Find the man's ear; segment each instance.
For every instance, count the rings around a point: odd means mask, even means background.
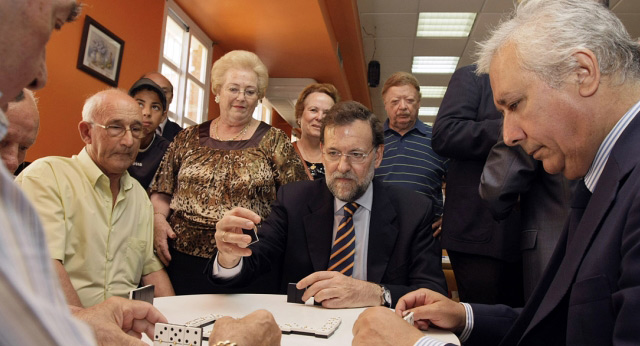
[[[576,69],[576,75],[578,86],[578,91],[582,97],[589,97],[596,93],[598,89],[601,77],[597,58],[593,52],[585,49],[575,52],[573,55],[578,65]]]
[[[375,152],[376,157],[375,158],[375,168],[378,168],[381,163],[383,156],[384,148],[384,144],[380,144],[377,148]]]
[[[91,124],[87,122],[83,121],[82,121],[78,124],[78,128],[82,141],[86,144],[91,144],[92,142]]]

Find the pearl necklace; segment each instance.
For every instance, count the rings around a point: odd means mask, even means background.
[[[214,136],[216,140],[221,141],[234,141],[240,138],[244,137],[244,136],[247,132],[249,125],[251,124],[251,120],[247,123],[241,131],[233,137],[234,138],[224,140],[219,137],[218,132],[218,124],[219,120],[218,118],[215,122],[214,127]]]

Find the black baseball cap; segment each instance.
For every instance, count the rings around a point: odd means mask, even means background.
[[[163,108],[164,112],[167,108],[166,101],[166,97],[164,92],[162,88],[150,79],[148,78],[141,78],[133,84],[133,86],[129,90],[128,94],[133,97],[135,94],[141,90],[147,90],[154,91],[159,97],[161,101]]]

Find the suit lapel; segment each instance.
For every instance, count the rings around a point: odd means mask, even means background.
[[[619,189],[625,178],[638,162],[639,152],[637,141],[634,137],[640,130],[640,117],[636,116],[619,138],[612,151],[592,196],[579,223],[570,243],[567,244],[567,250],[554,278],[541,300],[538,308],[524,334],[526,334],[545,318],[552,310],[556,308],[562,299],[568,292],[575,280],[576,275],[581,263],[593,240],[601,228],[602,223],[616,199]]]
[[[314,271],[323,271],[327,269],[331,249],[331,245],[333,233],[333,219],[334,197],[327,188],[325,180],[323,178],[316,186],[317,193],[310,194],[307,206],[309,214],[303,217],[303,221],[307,242],[307,246],[313,267]]]
[[[527,333],[530,330],[548,315],[553,309],[557,307],[562,299],[568,292],[573,283],[579,267],[593,239],[600,229],[601,223],[605,217],[614,201],[617,194],[619,182],[619,177],[617,168],[612,167],[616,165],[607,165],[600,179],[597,187],[589,203],[570,243],[568,243],[565,255],[559,267],[554,279],[551,283],[537,311],[527,329]]]
[[[386,195],[382,183],[377,179],[373,179],[373,200],[370,221],[367,266],[367,281],[372,282],[381,282],[383,276],[386,271],[389,260],[393,251],[398,233],[398,229],[393,223],[396,218],[396,213],[393,205]]]

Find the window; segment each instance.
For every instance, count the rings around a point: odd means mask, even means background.
[[[210,81],[210,69],[212,57],[212,42],[192,20],[177,6],[173,0],[168,0],[165,9],[165,17],[162,47],[162,55],[160,59],[160,72],[171,81],[174,88],[173,102],[169,105],[169,118],[184,127],[201,123],[208,118],[208,112]]]

